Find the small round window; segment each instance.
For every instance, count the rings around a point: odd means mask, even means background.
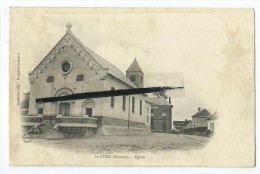
[[[71,71],[72,67],[72,66],[71,62],[66,60],[66,61],[61,62],[61,69],[63,74],[67,74]]]

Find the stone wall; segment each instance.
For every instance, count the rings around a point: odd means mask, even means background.
[[[108,125],[115,126],[128,127],[128,120],[126,120],[115,118],[103,116],[96,116],[94,117],[98,118],[98,124],[99,126]],[[131,117],[130,116],[129,126],[135,128],[144,128],[145,126],[145,124],[140,122],[131,121]]]

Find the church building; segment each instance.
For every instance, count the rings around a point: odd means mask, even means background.
[[[45,103],[36,103],[35,98],[55,97],[68,95],[77,93],[103,91],[111,90],[139,88],[144,86],[144,74],[136,59],[133,62],[127,70],[126,75],[120,71],[117,67],[107,61],[84,45],[71,31],[71,24],[68,24],[66,33],[60,40],[29,74],[30,86],[29,107],[28,116],[42,116],[44,120],[49,120],[49,123],[60,130],[76,129],[81,128],[94,128],[99,129],[104,132],[109,131],[113,131],[120,134],[130,130],[134,132],[140,132],[149,130],[150,124],[150,118],[151,105],[146,101],[147,97],[145,94],[130,95],[124,96],[115,96],[100,98],[87,98],[82,100],[64,101]]]

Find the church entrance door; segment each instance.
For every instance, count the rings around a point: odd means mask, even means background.
[[[69,116],[70,114],[70,103],[68,102],[62,102],[61,104],[60,102],[59,114],[61,114],[63,116]]]

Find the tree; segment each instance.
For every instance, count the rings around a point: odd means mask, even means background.
[[[158,97],[162,97],[166,99],[169,97],[166,95],[166,89],[162,88],[159,92],[154,92],[153,95],[156,95]]]

